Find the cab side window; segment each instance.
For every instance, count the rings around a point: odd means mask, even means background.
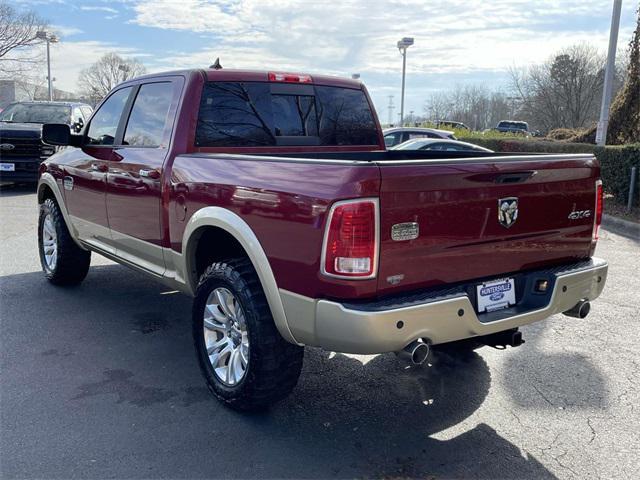
[[[159,147],[162,143],[167,118],[173,95],[173,86],[170,82],[161,83],[143,84],[140,88],[133,105],[125,132],[123,144],[128,146]]]
[[[88,130],[86,141],[87,145],[113,145],[121,116],[131,91],[133,87],[127,87],[113,93],[98,110],[92,119],[91,123]]]

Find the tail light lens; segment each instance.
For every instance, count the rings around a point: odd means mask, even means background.
[[[601,180],[597,180],[595,185],[596,187],[596,191],[595,214],[593,232],[593,240],[596,241],[598,240],[598,231],[602,221],[603,209],[603,186]]]
[[[376,277],[378,248],[378,199],[367,199],[365,200],[351,200],[336,203],[329,212],[323,247],[322,264],[322,273],[330,276],[344,278],[372,278]]]
[[[273,82],[296,83],[312,83],[312,77],[309,75],[305,75],[289,73],[279,72],[269,72],[268,77],[269,81]]]

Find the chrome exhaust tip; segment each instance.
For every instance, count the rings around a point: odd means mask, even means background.
[[[410,362],[415,365],[420,365],[424,363],[427,359],[429,355],[430,351],[429,345],[421,340],[415,340],[406,346],[400,351],[395,353],[400,357]]]
[[[566,315],[571,317],[583,319],[589,314],[590,310],[590,301],[584,299],[579,302],[571,309],[562,313]]]

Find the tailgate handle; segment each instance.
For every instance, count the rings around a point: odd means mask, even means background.
[[[511,173],[501,174],[495,177],[495,183],[502,184],[510,184],[523,182],[536,175],[538,171],[526,171],[524,172],[517,172]]]

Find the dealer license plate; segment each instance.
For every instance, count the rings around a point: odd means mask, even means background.
[[[15,171],[15,164],[13,163],[0,163],[0,171],[12,172]]]
[[[516,303],[515,290],[515,282],[513,278],[507,278],[484,283],[477,286],[477,305],[479,313],[495,311],[508,307]]]

